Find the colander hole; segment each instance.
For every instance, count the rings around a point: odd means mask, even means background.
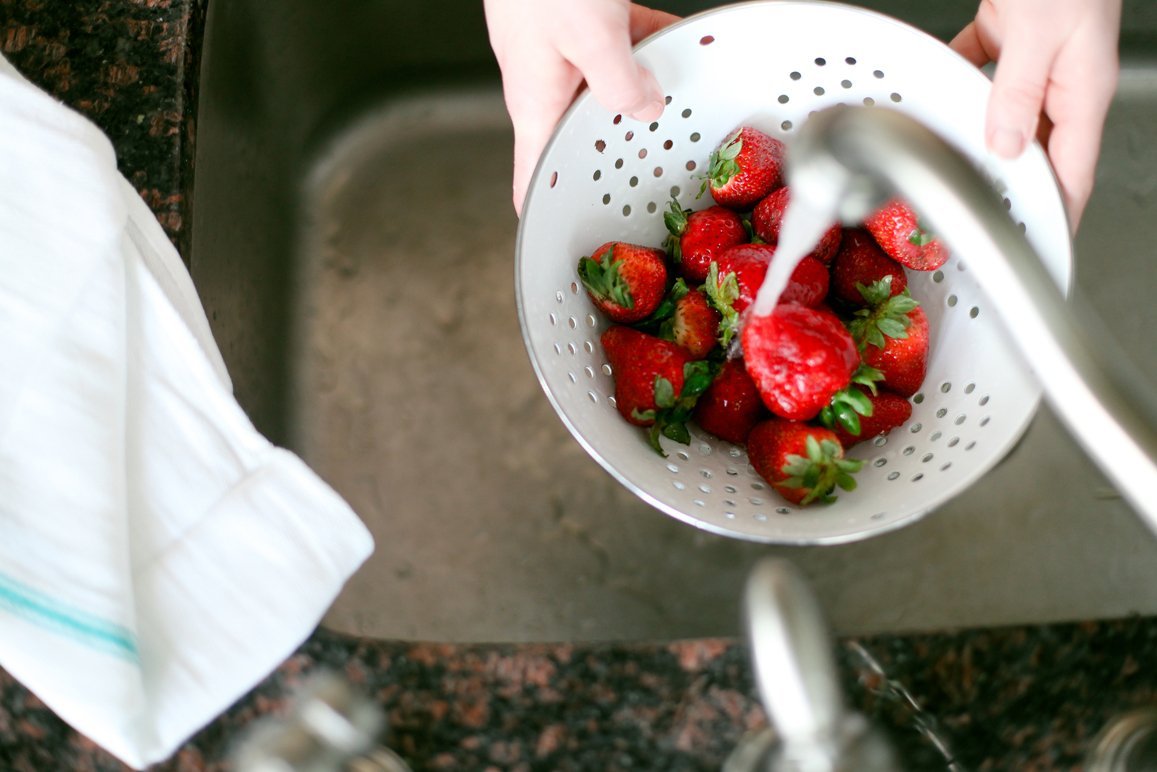
[[[576,346],[572,343],[567,343],[567,349],[570,354],[573,355],[577,354],[577,350]]]
[[[958,260],[956,264],[958,271],[962,272],[966,270],[966,264],[962,261]]]
[[[873,76],[878,79],[882,79],[886,76],[883,71],[877,69],[873,71]]]
[[[1027,232],[1026,224],[1023,222],[1018,222],[1017,225],[1022,234]]]
[[[685,167],[687,171],[694,171],[697,167],[697,163],[693,160],[686,161]]]
[[[902,97],[898,92],[893,92],[890,96],[891,101],[895,103],[899,103],[902,101]]]
[[[986,416],[979,421],[979,426],[983,427],[987,425],[990,421],[990,417]]]
[[[704,501],[701,499],[694,499],[693,502],[696,506],[702,507],[706,506]]]
[[[962,425],[966,420],[966,414],[962,414],[957,416],[954,422],[956,426]]]
[[[978,401],[979,406],[984,406],[988,404],[990,398],[987,394]]]
[[[884,435],[879,435],[873,440],[873,444],[878,447],[882,447],[887,444],[887,439]]]
[[[653,214],[657,211],[657,206],[655,202],[649,202],[646,208],[648,213]]]
[[[556,185],[558,180],[558,171],[553,171],[549,183],[549,187],[553,189]]]
[[[700,470],[701,476],[706,479],[712,479],[713,475],[712,470],[704,468]]]
[[[681,113],[681,115],[684,119],[689,118],[692,114],[692,110],[689,108],[685,108]]]
[[[865,106],[872,106],[875,104],[875,100],[871,97],[864,97],[862,101]]]
[[[648,129],[650,132],[655,132],[659,128],[659,124],[657,121],[649,124]]]
[[[759,497],[752,497],[748,499],[750,503],[755,506],[760,506],[764,504],[764,500]]]
[[[622,120],[622,114],[618,114],[614,116],[613,121],[612,121],[614,125],[618,125],[620,124]]]
[[[786,507],[779,507],[776,509],[776,513],[782,515],[787,515],[791,514],[792,510]]]
[[[742,451],[736,447],[732,447],[729,451],[729,455],[734,458],[738,458],[742,455]]]
[[[924,393],[917,393],[913,398],[913,402],[916,404],[921,404],[924,400]]]
[[[629,187],[637,187],[640,179],[636,176],[632,176],[629,180]]]
[[[789,76],[793,81],[799,81],[802,77],[801,73],[797,71],[792,71]]]
[[[602,199],[602,203],[605,205],[609,205],[611,198],[611,197],[609,193],[603,195]]]
[[[813,93],[817,96],[821,96],[825,94],[825,90],[822,86],[818,86],[813,89]]]
[[[577,329],[578,323],[576,318],[570,315],[567,322],[568,327],[573,330]]]
[[[947,297],[946,301],[947,307],[955,307],[958,302],[958,298],[953,293]]]
[[[910,456],[915,453],[916,448],[913,446],[906,446],[902,452],[904,456]]]
[[[599,396],[596,392],[588,391],[588,397],[594,404],[598,404],[599,400]]]
[[[923,473],[916,473],[911,479],[912,482],[918,482],[923,479],[924,476]]]
[[[597,152],[602,153],[606,150],[606,143],[603,139],[599,139],[595,141],[594,146]]]
[[[974,391],[976,387],[974,383],[970,383],[965,386],[964,391],[965,394],[970,394]]]
[[[932,274],[932,279],[934,283],[940,283],[944,280],[944,276],[943,271],[937,270]]]
[[[675,489],[681,491],[685,490],[686,486],[682,481],[676,480],[671,483]]]
[[[944,418],[947,413],[947,408],[940,408],[936,413],[936,418]]]
[[[941,432],[937,431],[932,434],[929,441],[937,441],[943,436]],[[943,417],[942,415],[938,417]]]
[[[592,178],[595,182],[602,178],[601,177],[602,175],[601,170],[595,170],[593,173]]]
[[[769,519],[766,513],[761,512],[754,515],[754,519],[761,522],[765,522]]]
[[[701,492],[709,494],[713,491],[710,486],[706,484],[700,484],[698,487]]]
[[[612,395],[607,396],[607,401],[610,407],[614,408],[617,407],[617,403],[616,398]],[[592,395],[592,401],[597,402],[597,397]]]
[[[568,377],[572,384],[577,382],[578,379],[576,374],[573,372],[568,372]]]
[[[594,378],[595,374],[594,368],[590,366],[585,366],[584,371],[585,375],[589,378]]]
[[[679,467],[672,463],[668,463],[666,466],[667,469],[673,473],[679,473]]]
[[[612,367],[608,364],[603,364],[601,369],[603,373],[607,376],[612,376]]]
[[[735,507],[736,505],[735,501],[729,499],[725,499],[724,502],[725,506],[731,507]]]
[[[941,466],[940,469],[941,472],[945,472],[951,468],[952,464],[951,462],[947,462]]]
[[[964,447],[965,451],[971,451],[976,446],[976,442],[975,441],[971,441]]]
[[[562,291],[557,291],[555,295],[556,301],[561,304],[565,301],[565,297]]]
[[[561,355],[562,351],[561,346],[557,343],[552,346],[554,350],[557,355]],[[609,368],[609,364],[607,367]],[[610,374],[609,372],[608,375]]]
[[[846,79],[841,81],[841,86],[845,89],[850,89],[853,84],[850,80]]]
[[[880,520],[884,518],[885,514],[886,513],[880,512],[871,515],[870,518],[872,520]]]
[[[738,476],[739,472],[738,470],[732,467],[728,467],[726,470],[726,474],[733,477]],[[735,491],[730,491],[733,492]]]
[[[666,105],[670,105],[673,100],[673,98],[669,95],[667,96],[666,96],[664,101]]]
[[[706,443],[702,443],[699,447],[699,453],[704,456],[710,455],[712,452],[712,446]]]
[[[679,459],[685,461],[689,461],[689,454],[683,450],[679,450],[676,454]]]
[[[781,129],[785,131],[790,131],[793,127],[793,123],[789,120],[784,120],[781,124]]]
[[[670,139],[664,140],[663,147],[665,150],[669,150],[673,148],[674,142]]]
[[[664,171],[661,166],[656,166],[653,170],[652,174],[656,179],[662,176]]]
[[[880,468],[887,464],[887,459],[883,457],[879,457],[873,462],[873,466]]]
[[[846,57],[845,60],[846,64],[851,65],[855,65],[857,62],[855,58],[853,57]]]
[[[630,216],[632,210],[629,204],[624,206],[622,209],[622,216],[626,217]]]
[[[558,318],[556,314],[552,312],[549,315],[549,321],[552,326],[557,326]]]
[[[729,494],[737,494],[737,487],[730,485],[724,486],[724,491]]]
[[[943,382],[940,387],[940,391],[943,393],[948,393],[952,387],[950,382]]]
[[[825,59],[821,57],[817,57],[814,61],[817,66],[824,66],[826,65],[826,61]]]
[[[977,318],[981,310],[976,306],[972,306],[969,311],[969,317],[973,319]]]
[[[690,141],[694,143],[699,141],[701,138],[701,134],[698,132],[694,132],[689,135]]]
[[[638,153],[638,158],[641,160],[646,158],[648,154],[647,148],[642,148]]]
[[[894,481],[900,477],[900,472],[896,471],[892,471],[886,478],[890,481]]]
[[[1012,201],[1006,197],[1002,200],[1006,210],[1011,210],[1012,206]]]
[[[622,168],[624,164],[624,160],[621,158],[617,158],[613,166],[617,169],[622,169]]]
[[[732,519],[732,520],[736,518],[736,514],[734,512],[728,511],[724,513],[724,515],[727,519]]]
[[[752,489],[757,490],[765,490],[766,486],[762,482],[756,481],[751,484]]]
[[[670,194],[672,198],[676,198],[680,195],[681,191],[680,187],[676,185],[677,186],[672,186],[670,190]]]
[[[912,424],[909,430],[912,434],[919,433],[922,429],[922,424],[918,422],[913,424]]]
[[[959,437],[953,437],[947,443],[948,447],[954,447],[959,444]]]
[[[921,458],[922,463],[927,463],[933,460],[934,457],[932,453],[927,453]]]
[[[785,104],[789,102],[789,96],[785,94],[778,95],[778,102],[781,104]]]
[[[578,282],[572,281],[569,285],[569,289],[572,295],[578,295],[580,286]]]

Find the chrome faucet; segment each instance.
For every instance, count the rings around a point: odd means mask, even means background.
[[[859,222],[892,195],[903,197],[956,253],[964,256],[979,284],[1003,319],[1009,336],[1040,380],[1046,398],[1076,439],[1153,531],[1157,530],[1157,393],[1118,349],[1098,318],[1076,302],[1067,301],[1027,240],[1007,214],[999,198],[970,161],[919,122],[893,109],[837,106],[816,113],[801,128],[788,154],[788,177],[794,197],[819,210],[837,211],[845,222]]]

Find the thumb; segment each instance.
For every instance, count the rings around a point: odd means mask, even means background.
[[[1036,133],[1057,48],[1047,37],[1033,36],[1031,24],[1015,24],[1002,45],[988,107],[986,126],[986,140],[990,149],[998,155],[1008,158],[1018,157]]]
[[[608,110],[625,114],[642,121],[656,120],[663,111],[664,95],[654,76],[636,62],[632,54],[630,32],[627,19],[623,17],[622,24],[606,25],[585,34],[572,37],[562,53],[582,73],[594,98]]]

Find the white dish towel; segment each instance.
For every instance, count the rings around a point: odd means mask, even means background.
[[[308,637],[348,577],[373,550],[370,535],[350,508],[297,457],[260,437],[232,396],[229,380],[187,271],[150,211],[117,170],[112,146],[95,126],[22,78],[0,57],[0,664],[67,722],[128,764],[139,768],[164,758],[268,674]]]

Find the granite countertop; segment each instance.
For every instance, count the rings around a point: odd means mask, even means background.
[[[226,770],[231,742],[257,718],[284,713],[292,691],[317,669],[334,669],[382,705],[390,721],[385,741],[419,770],[546,769],[564,770],[717,769],[747,730],[764,726],[743,641],[717,639],[665,642],[513,645],[501,644],[452,645],[356,639],[320,629],[266,679],[157,770]],[[929,734],[942,737],[965,769],[1061,769],[1078,767],[1091,739],[1114,715],[1157,701],[1157,619],[1142,619],[845,639],[836,648],[850,703],[886,729],[915,769],[945,768],[945,754],[929,743]],[[181,254],[187,256],[198,50],[205,0],[87,0],[50,4],[37,0],[2,0],[0,49],[24,74],[99,124],[113,140],[121,170],[149,204]],[[7,770],[123,770],[124,766],[59,720],[33,695],[0,669],[0,768]]]

